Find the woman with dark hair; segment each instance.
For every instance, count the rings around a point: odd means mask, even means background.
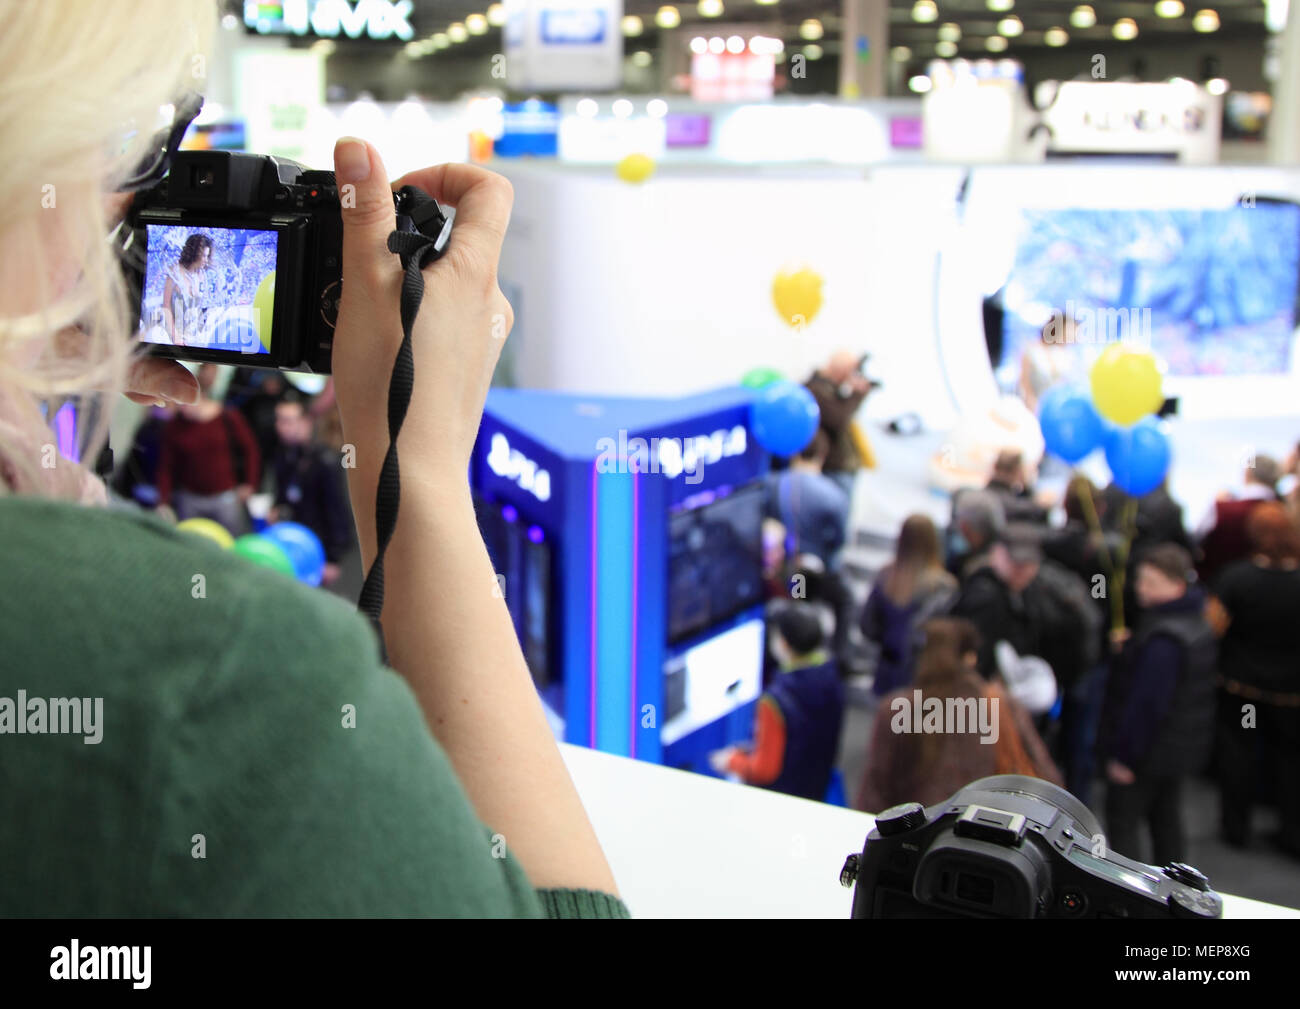
[[[1285,852],[1300,858],[1300,662],[1300,622],[1300,535],[1284,504],[1261,501],[1246,519],[1246,532],[1252,547],[1251,556],[1225,567],[1215,584],[1206,617],[1220,638],[1220,718],[1218,741],[1222,836],[1231,844],[1244,847],[1249,841],[1252,805],[1266,769],[1273,773],[1281,825],[1277,843]]]
[[[1063,785],[1063,780],[1025,709],[997,682],[986,682],[976,670],[980,641],[978,629],[968,620],[936,617],[924,625],[924,646],[917,657],[915,686],[899,690],[882,700],[875,715],[866,770],[856,804],[858,810],[876,813],[902,802],[915,801],[927,806],[943,801],[972,780],[995,774],[1023,774]]]
[[[905,519],[898,539],[894,561],[883,570],[874,585],[862,614],[860,625],[865,637],[879,645],[880,652],[872,687],[878,696],[910,683],[912,678],[913,644],[917,629],[930,617],[944,611],[957,595],[957,580],[943,568],[937,529],[931,519],[922,514],[914,514]]]
[[[206,234],[194,233],[187,238],[182,248],[177,264],[168,269],[164,286],[162,308],[165,327],[172,344],[187,345],[201,332],[203,311],[199,303],[200,293],[200,274],[208,268],[211,262],[213,242]]]

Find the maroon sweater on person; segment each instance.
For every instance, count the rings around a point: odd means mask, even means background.
[[[215,495],[245,484],[258,487],[261,476],[261,459],[256,441],[246,421],[237,411],[223,408],[225,414],[202,424],[179,414],[168,422],[163,431],[157,485],[160,503],[169,505],[173,490],[177,489],[200,495]],[[235,450],[243,457],[242,473],[236,473]]]

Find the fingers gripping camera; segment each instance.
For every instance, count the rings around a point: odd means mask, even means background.
[[[175,154],[168,177],[136,199],[127,221],[128,237],[124,248],[129,280],[138,299],[138,337],[155,355],[177,359],[329,374],[342,280],[342,226],[340,194],[332,171],[310,171],[289,160],[238,152],[194,151]],[[435,253],[442,254],[450,235],[450,223],[435,200],[409,188],[393,195],[397,231],[418,231],[434,239]]]

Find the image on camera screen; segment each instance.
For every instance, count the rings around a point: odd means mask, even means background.
[[[258,355],[270,354],[278,242],[277,232],[269,230],[148,224],[147,229],[147,253],[139,338],[148,343]]]

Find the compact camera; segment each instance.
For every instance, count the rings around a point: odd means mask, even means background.
[[[331,171],[312,171],[284,158],[227,151],[178,151],[173,156],[167,177],[135,198],[125,224],[128,231],[123,247],[129,282],[138,301],[138,337],[156,355],[183,360],[327,374],[331,371],[332,345],[342,283],[342,226],[340,192]],[[398,229],[435,235],[438,252],[444,248],[451,226],[434,199],[417,201],[406,191],[393,194]]]
[[[1220,918],[1223,904],[1202,873],[1180,862],[1159,869],[1106,850],[1099,822],[1072,794],[1048,782],[1020,775],[997,775],[972,782],[943,803],[927,808],[913,801],[880,812],[860,854],[850,854],[840,875],[843,886],[855,886],[852,918]]]

